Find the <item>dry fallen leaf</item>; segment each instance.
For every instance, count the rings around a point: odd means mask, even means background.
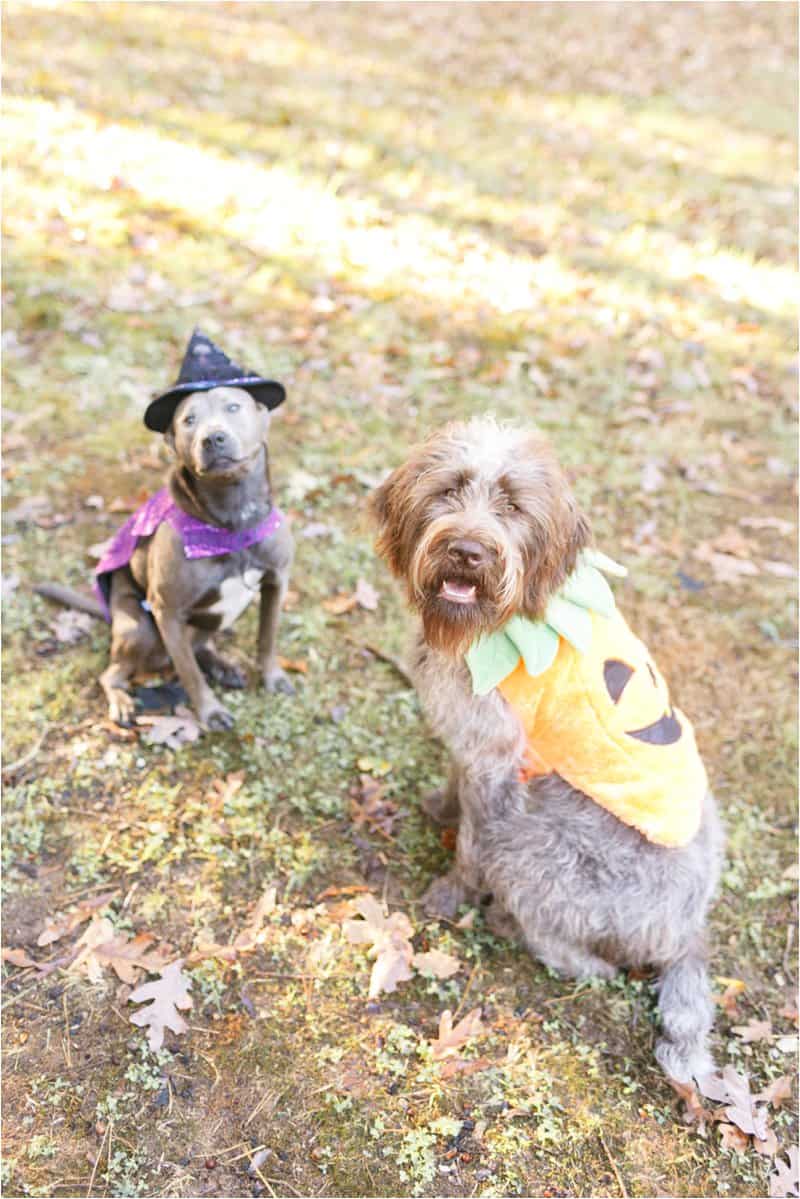
[[[788,1152],[788,1164],[781,1158],[776,1159],[774,1172],[770,1175],[770,1199],[787,1199],[800,1195],[800,1152],[796,1145],[792,1145]]]
[[[459,959],[435,948],[423,953],[415,953],[412,962],[414,968],[426,975],[439,979],[446,979],[456,974],[462,968]]]
[[[138,972],[143,970],[152,973],[160,971],[173,951],[170,945],[162,945],[153,951],[148,948],[154,943],[154,938],[147,934],[140,934],[130,939],[124,933],[116,935],[109,940],[96,946],[91,954],[100,966],[111,967],[121,981],[130,985],[138,982]]]
[[[12,965],[22,968],[39,968],[37,962],[27,954],[23,948],[3,948],[0,955],[3,962],[8,962]]]
[[[696,559],[709,565],[717,582],[735,584],[740,582],[743,578],[756,576],[760,573],[757,565],[749,559],[737,557],[731,554],[715,551],[708,542],[702,542],[694,549],[693,555]]]
[[[66,610],[59,613],[49,626],[58,641],[63,644],[73,644],[87,636],[94,623],[94,618],[86,613],[72,610]]]
[[[357,600],[355,594],[348,594],[340,593],[335,596],[323,601],[322,606],[325,610],[335,615],[341,615],[354,609],[357,605]]]
[[[777,1154],[779,1146],[775,1132],[769,1127],[765,1139],[753,1138],[753,1146],[757,1152],[763,1156],[773,1157]]]
[[[279,655],[278,663],[281,668],[286,671],[297,673],[307,674],[308,670],[308,663],[300,659],[289,659]]]
[[[687,1124],[697,1123],[700,1129],[704,1129],[708,1121],[712,1118],[709,1110],[705,1108],[695,1087],[690,1083],[682,1083],[671,1077],[667,1079],[670,1085],[684,1102],[686,1106],[684,1119]]]
[[[791,1098],[793,1080],[791,1075],[784,1075],[774,1080],[755,1097],[756,1101],[770,1103],[773,1107],[778,1108],[782,1105],[783,1101]]]
[[[405,814],[396,803],[385,796],[385,785],[367,774],[360,774],[358,792],[351,797],[351,813],[354,823],[358,825],[365,824],[371,829],[390,839],[393,835],[395,821]]]
[[[180,706],[175,709],[175,716],[138,716],[136,725],[143,726],[147,729],[142,739],[149,744],[162,744],[171,749],[176,750],[187,744],[195,742],[200,736],[200,727],[191,712],[187,709]]]
[[[746,1043],[756,1042],[770,1039],[772,1035],[772,1026],[770,1020],[751,1020],[747,1024],[734,1026],[732,1029],[733,1033]]]
[[[246,925],[234,939],[233,948],[239,952],[248,952],[256,948],[267,917],[274,912],[276,905],[276,889],[274,885],[269,885],[259,899]]]
[[[724,1149],[732,1149],[739,1153],[743,1153],[749,1144],[750,1138],[734,1125],[726,1123],[722,1123],[719,1127],[721,1136],[721,1144]]]
[[[81,902],[70,912],[49,919],[39,936],[36,943],[40,947],[45,947],[60,939],[72,931],[80,924],[89,919],[92,914],[107,906],[118,894],[118,890],[112,890]]]
[[[481,1021],[481,1008],[474,1008],[454,1026],[452,1020],[452,1014],[448,1008],[441,1014],[437,1039],[430,1042],[434,1060],[441,1061],[448,1057],[455,1057],[459,1055],[459,1050],[470,1040],[480,1035],[485,1031]]]
[[[731,1019],[736,1019],[739,1015],[737,1004],[737,998],[746,990],[746,985],[743,980],[724,977],[717,977],[716,982],[725,987],[724,993],[713,995],[714,1002],[720,1006]]]
[[[727,1105],[724,1110],[729,1121],[734,1124],[743,1132],[763,1141],[767,1136],[767,1115],[765,1109],[757,1107],[754,1099],[750,1092],[748,1080],[728,1065],[722,1072],[705,1076],[697,1082],[701,1092],[708,1098]]]
[[[191,980],[181,972],[182,960],[178,959],[162,970],[159,979],[140,985],[129,997],[129,1002],[148,1004],[131,1015],[130,1021],[138,1026],[147,1028],[148,1043],[153,1051],[162,1049],[165,1029],[169,1028],[176,1034],[186,1033],[188,1025],[178,1010],[188,1010],[193,1006],[190,994]]]
[[[375,588],[363,578],[359,578],[355,590],[354,596],[358,605],[365,610],[374,611],[377,609],[379,601],[379,594]]]
[[[386,918],[379,902],[370,894],[357,897],[355,907],[363,920],[345,920],[343,924],[344,935],[351,944],[370,944],[368,956],[375,959],[369,985],[369,998],[375,998],[381,991],[394,992],[399,982],[412,978],[413,973],[410,967],[414,952],[410,939],[413,934],[413,926],[403,913],[395,912]]]

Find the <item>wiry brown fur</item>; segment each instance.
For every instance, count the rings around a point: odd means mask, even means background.
[[[547,443],[534,433],[511,430],[485,419],[481,423],[480,450],[496,454],[499,469],[490,478],[477,459],[474,424],[452,423],[411,452],[410,460],[394,471],[372,496],[372,508],[380,526],[377,547],[395,574],[406,582],[409,601],[421,614],[428,643],[455,655],[464,650],[479,630],[501,627],[514,612],[540,618],[551,595],[561,586],[590,537],[589,523],[578,509],[565,478]],[[478,587],[478,605],[466,610],[438,598],[441,581],[453,571],[447,547],[458,538],[472,539],[486,548],[487,563],[459,574]]]
[[[525,783],[520,777],[526,745],[521,722],[498,692],[475,696],[463,653],[477,633],[496,628],[517,613],[537,618],[571,570],[590,533],[548,448],[537,436],[480,419],[438,432],[387,479],[374,496],[373,510],[380,524],[378,547],[407,586],[409,599],[423,619],[410,656],[410,670],[429,721],[450,752],[453,767],[446,791],[424,801],[433,818],[459,825],[453,870],[430,886],[424,901],[429,914],[453,919],[460,904],[492,895],[491,927],[519,935],[533,955],[555,970],[577,977],[611,977],[619,965],[657,966],[662,1033],[655,1054],[666,1073],[684,1082],[713,1068],[706,1043],[713,1016],[703,942],[704,919],[721,869],[722,835],[713,796],[706,794],[699,831],[689,844],[672,850],[652,843],[554,773]],[[453,551],[464,538],[476,551],[472,565]]]

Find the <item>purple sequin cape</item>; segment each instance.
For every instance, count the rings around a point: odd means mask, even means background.
[[[152,535],[163,521],[167,520],[182,539],[186,559],[219,556],[244,550],[273,535],[284,519],[282,513],[275,507],[263,521],[254,526],[235,531],[205,523],[185,512],[175,504],[168,489],[164,488],[144,503],[119,530],[95,569],[94,591],[104,610],[106,619],[110,622],[110,608],[111,573],[128,564],[140,538]]]

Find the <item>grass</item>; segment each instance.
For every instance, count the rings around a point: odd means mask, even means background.
[[[11,1195],[597,1195],[764,1195],[770,1162],[687,1128],[652,1058],[655,1019],[651,984],[631,978],[576,989],[485,931],[425,923],[416,901],[449,852],[418,810],[417,796],[441,780],[446,765],[401,677],[366,647],[401,654],[408,620],[400,594],[376,560],[363,502],[371,486],[425,432],[448,418],[483,411],[537,423],[554,439],[603,547],[632,568],[618,598],[692,716],[728,828],[728,864],[710,928],[712,974],[744,982],[736,1014],[719,1011],[714,1052],[760,1085],[792,1068],[778,1041],[793,1030],[784,1008],[796,979],[794,932],[796,622],[791,563],[795,512],[795,5],[58,4],[4,5],[6,174],[4,263],[5,499],[5,760],[12,764],[41,749],[6,778],[3,942],[32,951],[46,918],[100,889],[118,888],[109,916],[121,930],[151,933],[185,956],[204,940],[229,941],[270,882],[279,894],[263,945],[237,963],[194,963],[191,1031],[154,1055],[127,1019],[125,989],[58,971],[40,980],[6,964],[4,1192]],[[195,322],[235,357],[286,382],[290,398],[272,425],[273,476],[299,536],[293,599],[282,624],[281,652],[308,664],[294,697],[234,694],[235,729],[174,753],[121,737],[105,720],[97,679],[108,654],[104,627],[71,647],[53,640],[53,612],[30,589],[44,577],[85,587],[95,545],[124,518],[108,508],[156,489],[167,461],[140,421],[148,396],[171,381]],[[413,918],[419,944],[457,953],[465,968],[447,983],[418,977],[376,1001],[367,1001],[368,960],[340,937],[343,898],[325,890],[366,884]],[[429,1054],[441,1010],[482,1006],[487,1033],[469,1053],[490,1065],[443,1081]],[[351,822],[351,792],[372,769],[404,812],[389,840]],[[720,583],[701,548],[727,534],[759,573]],[[321,604],[365,577],[380,590],[379,608],[335,617]],[[218,812],[206,800],[212,781],[243,770],[245,782]],[[749,1019],[771,1019],[775,1037],[748,1046],[731,1030]],[[782,1147],[797,1137],[794,1099],[773,1120]],[[237,623],[233,644],[253,658],[255,613]]]

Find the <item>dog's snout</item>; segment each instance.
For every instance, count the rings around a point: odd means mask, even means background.
[[[467,568],[476,569],[485,565],[489,558],[489,552],[481,543],[475,540],[464,538],[460,538],[449,543],[448,550],[448,555],[456,563]]]
[[[218,450],[225,447],[227,440],[227,434],[222,430],[209,431],[203,438],[202,443],[204,449],[209,450]]]

